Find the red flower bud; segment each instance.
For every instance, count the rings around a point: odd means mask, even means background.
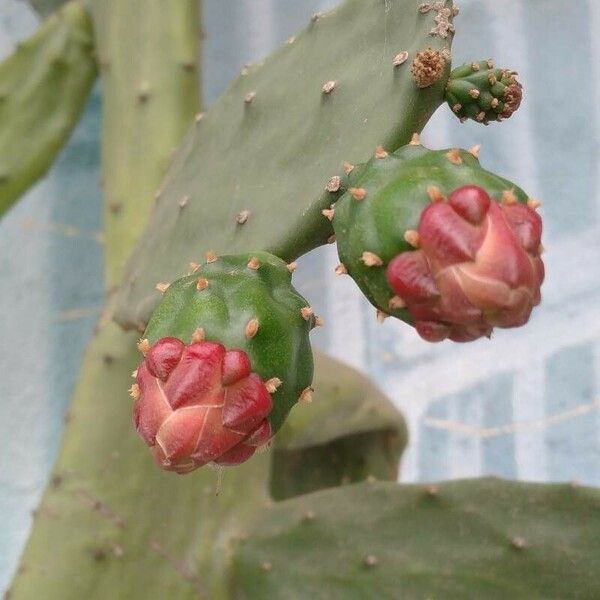
[[[266,443],[271,438],[271,428],[267,418],[272,408],[272,399],[260,377],[251,371],[251,363],[246,353],[240,350],[227,350],[219,343],[203,342],[186,345],[177,338],[164,337],[153,345],[138,368],[136,381],[139,387],[139,395],[134,406],[134,424],[139,434],[152,450],[157,462],[163,469],[186,473],[210,462],[225,465],[239,464],[252,456],[258,447]]]
[[[532,309],[541,301],[540,288],[544,278],[544,269],[540,254],[542,226],[541,218],[534,210],[520,203],[502,204],[492,201],[483,188],[470,185],[454,190],[446,202],[433,202],[422,213],[418,229],[420,246],[418,250],[402,253],[390,261],[387,270],[388,280],[396,295],[402,299],[414,320],[417,331],[426,340],[434,342],[448,338],[460,343],[491,335],[493,327],[516,327],[527,323]]]

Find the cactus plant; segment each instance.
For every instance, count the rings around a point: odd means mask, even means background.
[[[333,234],[330,223],[320,215],[339,195],[339,175],[343,175],[343,162],[359,162],[378,144],[394,149],[408,142],[413,132],[421,130],[431,115],[444,102],[444,88],[450,68],[448,57],[452,33],[431,34],[439,11],[419,12],[420,0],[406,0],[383,3],[379,0],[348,0],[329,13],[319,15],[303,30],[261,64],[248,66],[204,116],[200,115],[176,156],[169,174],[157,194],[157,205],[148,228],[128,264],[117,302],[116,318],[120,324],[131,327],[146,323],[156,303],[155,280],[171,281],[184,274],[198,247],[228,254],[262,249],[289,261],[326,241]],[[443,63],[435,83],[420,89],[411,72],[411,64],[425,49]],[[443,18],[449,26],[452,15]],[[451,0],[441,4],[452,6]]]
[[[88,14],[79,2],[71,2],[50,17],[32,37],[19,45],[14,53],[0,65],[0,195],[0,216],[25,191],[46,172],[69,136],[82,111],[96,76],[92,27]]]
[[[466,598],[506,599],[595,598],[600,594],[600,575],[597,568],[600,495],[597,490],[565,484],[545,485],[510,482],[490,478],[423,485],[398,485],[390,483],[365,483],[322,491],[281,502],[257,515],[234,549],[233,570],[236,587],[234,597],[247,599],[282,598],[346,599],[382,598],[462,600]]]
[[[310,395],[311,364],[307,333],[316,320],[307,303],[291,287],[285,262],[331,239],[334,227],[343,264],[376,306],[415,325],[428,339],[455,338],[486,334],[500,312],[498,291],[526,297],[512,306],[522,322],[537,300],[543,273],[539,256],[540,222],[523,190],[480,168],[473,151],[429,151],[415,144],[401,149],[464,78],[481,92],[463,116],[487,112],[487,92],[497,97],[493,113],[514,111],[521,96],[512,72],[502,71],[493,84],[458,70],[448,86],[455,7],[450,0],[421,3],[411,0],[349,0],[327,15],[315,15],[308,28],[260,65],[249,66],[205,116],[199,112],[156,196],[158,205],[144,233],[152,198],[176,144],[198,108],[196,1],[89,0],[105,96],[104,173],[108,282],[111,291],[136,240],[140,239],[117,297],[107,307],[85,359],[61,453],[12,588],[12,598],[224,598],[293,598],[414,597],[582,597],[599,595],[593,560],[597,542],[597,493],[572,487],[530,486],[483,480],[422,487],[375,483],[375,479],[396,479],[400,454],[406,442],[405,423],[389,401],[361,376],[331,359],[318,357],[315,393],[321,404],[299,404],[282,423],[300,394]],[[493,280],[492,311],[472,289],[468,301],[486,317],[475,324],[459,319],[461,306],[443,304],[445,294],[422,298],[417,284],[441,277],[441,267],[457,258],[471,281]],[[146,330],[138,346],[145,354],[132,389],[136,427],[164,466],[183,473],[207,462],[239,465],[227,470],[223,483],[207,468],[177,479],[155,468],[131,428],[131,405],[122,398],[139,358],[134,334],[121,332],[111,320],[116,316],[121,325]],[[205,398],[214,390],[217,444],[206,444],[197,420],[180,419],[186,409],[208,420]],[[225,255],[182,278],[188,262],[209,249]],[[505,270],[486,267],[497,264],[498,246],[513,257]],[[271,449],[245,460],[281,426]],[[454,276],[441,291],[456,300],[459,281]],[[184,420],[184,426],[160,433],[168,420]],[[376,196],[383,210],[379,217],[372,203]],[[377,146],[375,159],[358,165]],[[153,44],[141,43],[151,31]]]
[[[541,219],[535,211],[538,203],[513,184],[483,169],[478,160],[478,149],[468,151],[456,149],[433,151],[425,149],[416,137],[412,143],[392,154],[380,151],[369,162],[354,169],[348,176],[348,190],[336,204],[332,216],[341,263],[381,314],[396,316],[414,325],[421,337],[429,341],[469,341],[491,334],[493,327],[515,327],[526,323],[533,307],[540,303],[540,287],[545,273],[541,259]]]
[[[221,256],[209,253],[206,264],[195,264],[192,274],[169,285],[144,334],[143,348],[146,356],[137,371],[133,394],[136,398],[135,419],[138,431],[146,443],[151,446],[161,466],[181,472],[187,471],[212,461],[222,464],[237,464],[248,458],[277,431],[296,402],[312,393],[312,354],[307,334],[319,322],[309,304],[291,285],[292,272],[281,259],[262,251],[245,255]]]

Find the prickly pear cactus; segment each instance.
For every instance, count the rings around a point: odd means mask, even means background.
[[[446,100],[452,111],[463,121],[470,119],[486,124],[492,121],[501,121],[508,118],[519,108],[522,98],[522,87],[515,72],[507,69],[496,68],[492,60],[487,60],[462,65],[451,72],[446,88]]]
[[[137,371],[132,393],[135,398],[134,419],[139,435],[151,447],[159,466],[183,474],[210,462],[224,465],[233,465],[245,461],[279,429],[293,405],[300,399],[310,400],[313,364],[308,332],[319,322],[309,304],[291,285],[293,267],[272,255],[262,252],[233,256],[219,256],[209,251],[205,265],[193,264],[192,274],[169,285],[167,289],[161,283],[157,287],[164,292],[164,298],[152,317],[139,348],[146,356]]]
[[[539,303],[544,270],[540,256],[542,223],[535,209],[540,204],[510,182],[482,169],[478,159],[478,147],[468,151],[456,149],[433,151],[423,148],[415,136],[413,143],[390,155],[380,148],[369,162],[352,170],[348,178],[349,189],[333,208],[324,211],[325,217],[333,220],[341,262],[337,273],[349,273],[378,311],[378,317],[393,315],[414,325],[422,338],[433,342],[447,339],[463,342],[490,335],[494,327],[516,327],[526,323],[533,307]]]

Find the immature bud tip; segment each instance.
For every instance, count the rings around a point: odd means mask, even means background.
[[[313,398],[314,390],[311,386],[307,386],[302,392],[299,398],[300,403],[301,402],[312,402]]]
[[[133,384],[128,390],[130,395],[134,400],[138,400],[141,394],[139,385],[137,384]]]
[[[427,189],[427,193],[431,201],[434,202],[443,201],[445,198],[441,191],[439,187],[435,186],[428,186]]]
[[[413,133],[410,143],[410,145],[421,145],[420,135],[417,133]]]
[[[312,307],[308,306],[301,308],[301,314],[304,319],[308,321],[314,314],[314,311]]]
[[[214,251],[210,250],[206,252],[206,262],[210,264],[215,262],[219,259],[217,255]]]
[[[259,260],[255,257],[251,257],[247,264],[247,267],[252,270],[257,270],[260,268],[261,264]]]
[[[161,293],[163,293],[164,294],[166,292],[170,285],[169,283],[161,282],[160,282],[156,284],[155,289]]]
[[[332,221],[335,215],[335,211],[332,207],[331,209],[324,209],[321,211],[322,215],[326,217],[329,221]]]
[[[382,146],[378,146],[375,151],[375,157],[378,159],[383,159],[387,157],[388,153]]]
[[[335,274],[338,275],[344,275],[348,273],[347,269],[344,264],[340,263],[335,269]]]
[[[480,155],[481,146],[482,145],[478,144],[473,146],[469,149],[469,153],[474,157],[478,159]]]
[[[288,271],[291,273],[295,272],[297,268],[297,262],[293,261],[295,262],[288,263],[286,266]]]
[[[355,166],[350,163],[346,162],[344,162],[343,168],[346,175],[348,175],[353,171],[354,167]]]
[[[449,151],[446,155],[447,159],[453,164],[458,165],[462,164],[462,159],[460,155],[460,151],[458,148],[454,148]]]
[[[404,240],[410,245],[415,248],[419,248],[420,244],[420,236],[418,230],[407,230],[404,234]]]

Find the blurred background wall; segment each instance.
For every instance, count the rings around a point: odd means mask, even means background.
[[[600,113],[595,106],[600,100],[600,2],[596,0],[460,0],[453,63],[493,56],[499,65],[517,69],[525,88],[525,104],[513,118],[500,125],[461,124],[443,107],[426,128],[423,141],[434,148],[482,143],[482,165],[520,184],[531,196],[543,199],[547,274],[543,303],[524,330],[497,332],[492,339],[461,346],[446,342],[433,346],[421,341],[410,327],[389,319],[381,325],[351,280],[332,275],[338,257],[331,246],[303,258],[296,283],[327,322],[314,339],[319,346],[371,375],[403,411],[410,425],[411,443],[403,459],[401,480],[418,481],[496,474],[504,477],[544,481],[559,479],[600,486]],[[101,96],[97,87],[72,139],[49,174],[0,223],[0,341],[0,593],[8,584],[30,527],[30,516],[43,491],[56,454],[82,354],[102,305],[102,220],[99,159]],[[335,1],[302,0],[204,0],[204,26],[207,36],[203,55],[206,103],[211,104],[244,64],[265,55],[306,23],[312,13],[335,5]],[[35,30],[38,21],[23,0],[0,1],[0,58],[10,53],[15,43]]]

